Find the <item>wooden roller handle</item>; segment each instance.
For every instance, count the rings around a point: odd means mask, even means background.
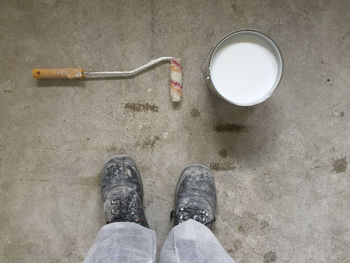
[[[85,70],[81,68],[64,68],[60,69],[40,68],[34,68],[32,72],[34,78],[39,79],[53,79],[51,78],[58,79],[81,79],[85,77],[83,74]]]

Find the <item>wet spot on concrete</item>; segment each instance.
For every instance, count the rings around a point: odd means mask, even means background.
[[[108,147],[106,151],[109,153],[116,153],[117,151],[117,147],[115,146],[112,146]]]
[[[149,111],[154,112],[158,112],[159,107],[154,104],[144,103],[126,103],[124,106],[124,108],[134,112],[145,112]]]
[[[191,115],[194,119],[195,118],[200,116],[200,112],[197,108],[193,107],[191,111]]]
[[[11,94],[13,92],[10,90],[4,90],[5,93]]]
[[[237,166],[231,163],[226,163],[212,162],[214,163],[210,163],[210,169],[214,171],[225,171],[234,170],[236,167]]]
[[[86,141],[90,141],[90,138],[86,138]]]
[[[344,112],[340,112],[340,117],[344,117],[345,113]]]
[[[158,136],[153,136],[155,137],[148,138],[141,140],[137,141],[137,146],[141,147],[143,149],[153,149],[157,143],[160,139],[160,137]]]
[[[223,158],[226,158],[228,153],[226,149],[222,149],[219,151],[219,155]]]
[[[215,131],[218,132],[222,133],[223,132],[238,133],[242,133],[247,131],[247,127],[239,124],[231,123],[224,123],[222,124],[217,124],[214,128]]]
[[[340,158],[333,160],[332,164],[333,168],[333,170],[332,171],[336,173],[342,173],[346,171],[347,167],[347,161],[345,156],[344,158]]]
[[[275,252],[271,251],[267,252],[269,253],[264,254],[263,259],[264,257],[264,261],[263,262],[265,263],[276,262],[277,257]]]

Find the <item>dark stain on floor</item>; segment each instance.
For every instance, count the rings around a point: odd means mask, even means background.
[[[219,155],[223,158],[226,158],[228,153],[226,149],[222,149],[219,151]]]
[[[339,118],[343,118],[345,116],[345,112],[343,111],[335,110],[332,114],[334,117]]]
[[[235,3],[231,4],[231,7],[233,11],[237,11],[237,8],[235,4],[233,4]]]
[[[137,141],[136,145],[142,148],[143,149],[153,149],[158,141],[160,141],[160,137],[156,135],[152,138],[148,138],[144,139],[141,141]]]
[[[4,90],[5,93],[9,93],[9,94],[13,92],[10,90]]]
[[[245,229],[244,229],[243,225],[239,225],[238,227],[238,231],[241,233],[245,233]]]
[[[271,251],[267,252],[269,253],[264,254],[263,258],[264,260],[263,262],[265,263],[276,262],[277,257],[275,252]]]
[[[197,108],[193,107],[191,111],[191,115],[194,119],[195,118],[200,116],[200,112]]]
[[[226,171],[233,170],[237,167],[234,164],[230,163],[225,163],[214,162],[210,163],[210,169],[214,171]]]
[[[134,112],[145,112],[149,111],[154,112],[158,112],[159,107],[154,104],[146,103],[126,103],[124,106],[124,108],[130,110]]]
[[[219,124],[215,125],[214,129],[215,131],[220,133],[224,132],[237,133],[242,133],[247,131],[247,127],[246,126],[233,123],[222,123],[224,124]]]
[[[346,157],[342,157],[344,158],[340,158],[333,160],[332,164],[333,168],[333,170],[332,171],[336,173],[342,173],[346,171],[347,167],[347,162]]]

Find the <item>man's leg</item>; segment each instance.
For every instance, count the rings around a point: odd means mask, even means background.
[[[172,228],[162,248],[160,256],[160,263],[202,263],[206,262],[219,263],[234,263],[234,260],[229,256],[208,227],[194,220],[190,219]]]
[[[90,249],[85,259],[84,263],[127,263],[131,262],[144,263],[152,263],[156,261],[155,252],[156,254],[156,237],[155,232],[149,229],[143,210],[143,191],[142,180],[134,162],[129,156],[117,156],[110,159],[104,166],[102,176],[102,199],[107,218],[107,225],[102,227],[93,245]]]
[[[207,226],[215,221],[216,197],[215,183],[211,171],[207,167],[200,165],[191,165],[184,170],[178,182],[175,195],[175,210],[171,213],[175,220],[175,226],[168,235],[160,254],[160,263],[200,263],[204,262],[227,263],[234,263],[234,260],[229,256],[210,230]]]
[[[131,262],[140,263],[152,263],[156,262],[155,258],[156,248],[156,235],[154,231],[134,223],[126,222],[120,222],[108,224],[102,227],[94,243],[90,249],[85,259],[84,263],[116,263],[123,262],[127,263]]]

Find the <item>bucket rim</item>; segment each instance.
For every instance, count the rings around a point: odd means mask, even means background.
[[[280,84],[283,76],[284,68],[284,62],[282,54],[280,49],[274,40],[266,34],[256,30],[250,29],[242,29],[240,30],[234,31],[227,34],[213,47],[210,56],[208,66],[208,76],[211,83],[216,92],[222,99],[231,104],[239,106],[253,106],[263,102],[269,98]],[[240,103],[234,102],[226,98],[221,94],[219,93],[214,84],[211,77],[211,66],[213,58],[216,53],[217,49],[220,47],[223,42],[234,35],[240,34],[245,33],[254,35],[259,37],[267,42],[272,48],[276,56],[278,67],[278,72],[275,83],[273,84],[268,93],[260,99],[250,103]]]

